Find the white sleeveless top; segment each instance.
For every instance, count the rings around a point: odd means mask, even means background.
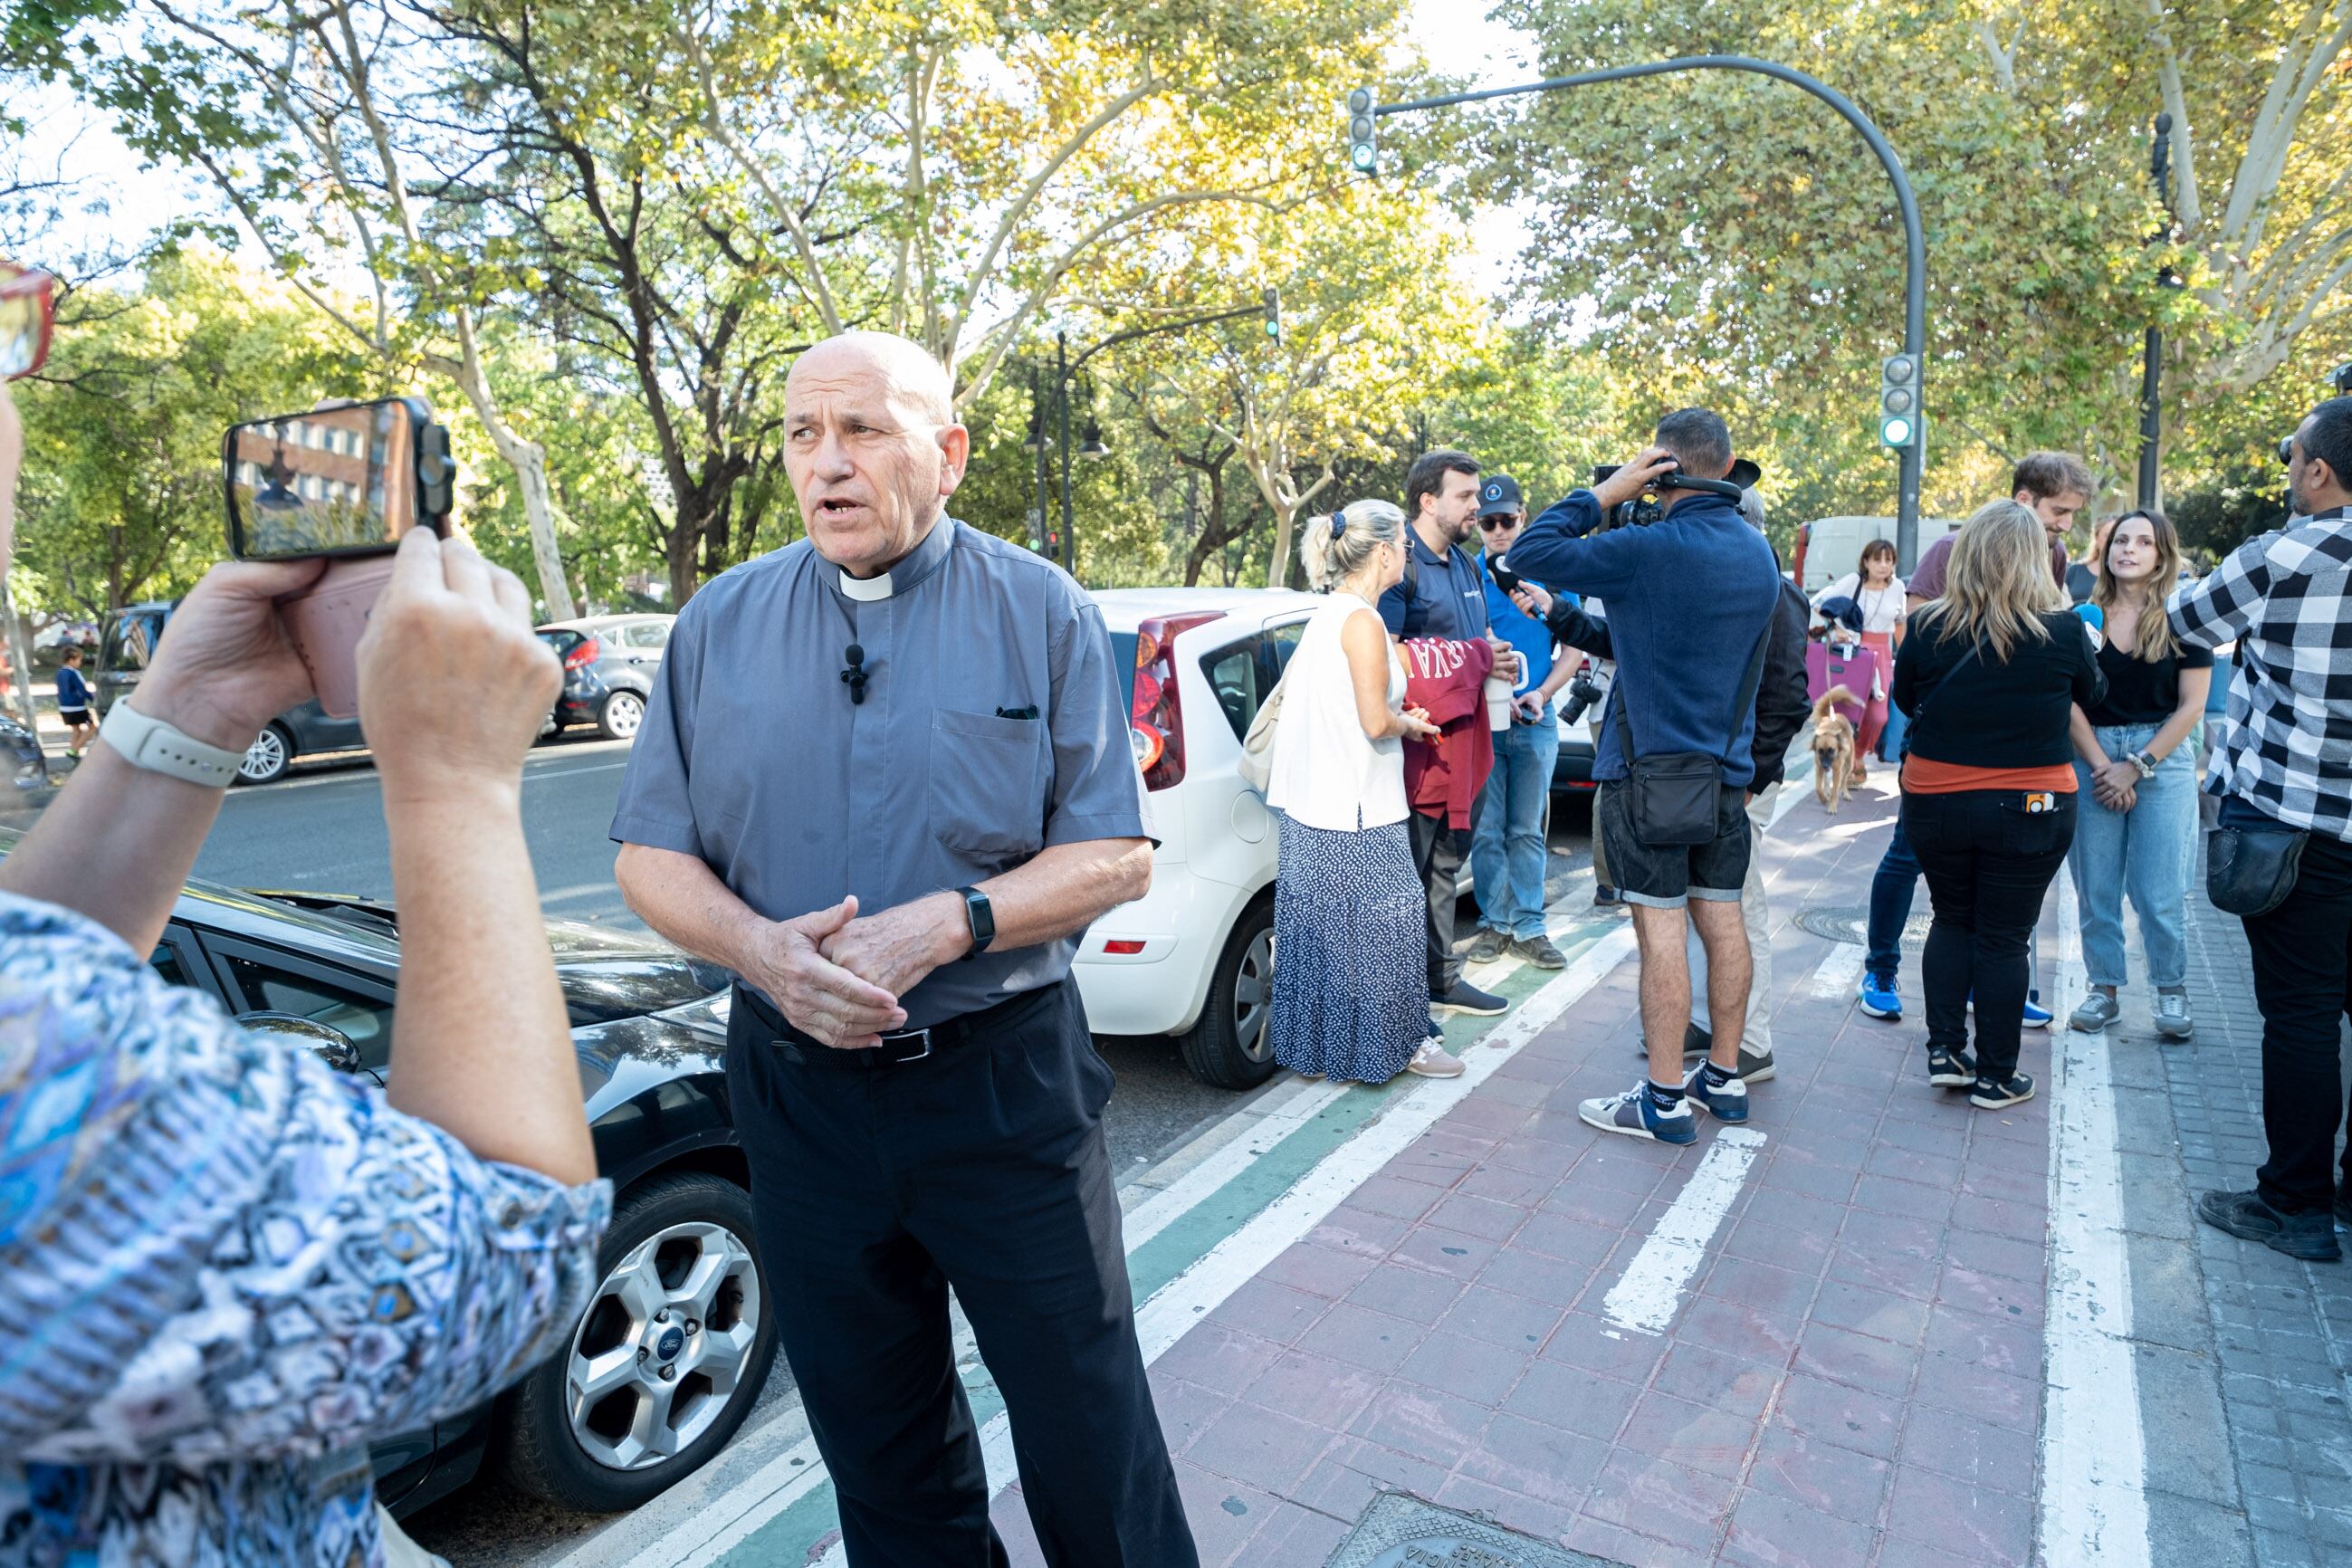
[[[1339,632],[1349,615],[1372,608],[1356,595],[1335,591],[1309,620],[1286,670],[1284,701],[1276,729],[1267,793],[1268,804],[1304,826],[1335,832],[1397,824],[1407,816],[1401,737],[1373,741],[1365,735],[1358,714],[1354,687]],[[1392,710],[1400,707],[1407,684],[1404,670],[1390,642],[1388,702]]]

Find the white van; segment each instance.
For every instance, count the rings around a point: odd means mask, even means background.
[[[1896,520],[1889,517],[1826,517],[1800,526],[1795,583],[1809,598],[1839,578],[1857,570],[1863,546],[1874,539],[1895,540]],[[1959,521],[1923,518],[1918,521],[1916,548],[1922,554],[1937,541],[1960,529]]]

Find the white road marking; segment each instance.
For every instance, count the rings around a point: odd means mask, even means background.
[[[1681,1192],[1663,1214],[1617,1283],[1603,1299],[1602,1315],[1620,1327],[1652,1335],[1662,1334],[1674,1320],[1683,1296],[1706,1256],[1706,1249],[1741,1188],[1766,1136],[1752,1129],[1731,1127],[1721,1130]]]
[[[1410,1144],[1602,979],[1634,949],[1629,924],[1611,931],[1556,978],[1530,996],[1465,1054],[1465,1071],[1457,1079],[1427,1080],[1418,1085],[1298,1181],[1291,1189],[1151,1298],[1137,1313],[1137,1330],[1146,1363],[1155,1361],[1210,1311],[1327,1217],[1354,1190]],[[981,1434],[992,1497],[1015,1478],[1009,1419],[1002,1412],[984,1426]],[[846,1568],[846,1551],[838,1542],[817,1561],[814,1568]]]
[[[1810,995],[1817,999],[1833,999],[1849,998],[1855,994],[1867,954],[1864,949],[1850,942],[1839,942],[1832,944],[1814,971],[1809,985]]]
[[[2132,1299],[2123,1214],[2115,1101],[2105,1036],[2078,1033],[2054,1022],[2052,1032],[2050,1223],[2052,1234],[2046,1309],[2047,1381],[2042,1440],[2042,1480],[2040,1561],[2053,1568],[2142,1568],[2151,1561],[2144,1436],[2132,1336]],[[2070,878],[2060,877],[2057,911],[2060,953],[2052,1007],[2058,1021],[2066,1018],[2085,991],[2075,895]]]

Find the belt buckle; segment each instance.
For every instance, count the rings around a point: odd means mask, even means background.
[[[928,1058],[933,1054],[932,1030],[926,1028],[881,1037],[882,1061],[887,1066],[904,1065]],[[919,1045],[919,1048],[909,1049],[906,1048],[910,1042]]]

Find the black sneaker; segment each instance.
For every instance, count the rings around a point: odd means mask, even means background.
[[[2342,1255],[2335,1232],[2335,1215],[2326,1211],[2290,1215],[2278,1211],[2252,1191],[2229,1192],[2212,1191],[2200,1195],[2197,1211],[2205,1222],[2242,1238],[2261,1243],[2288,1256],[2309,1261],[2339,1261]],[[2336,1208],[2344,1207],[2340,1195]]]
[[[1591,907],[1597,910],[1618,910],[1625,909],[1625,903],[1615,888],[1597,884]]]
[[[1712,1047],[1711,1032],[1694,1024],[1687,1024],[1683,1043],[1683,1054],[1685,1059],[1708,1054]],[[1645,1036],[1637,1035],[1636,1043],[1637,1052],[1646,1057],[1648,1047]]]
[[[1433,998],[1431,1009],[1433,1017],[1450,1014],[1486,1016],[1501,1016],[1508,1011],[1510,1005],[1505,998],[1479,988],[1460,979],[1444,996]]]
[[[1977,1068],[1972,1055],[1964,1047],[1958,1052],[1930,1046],[1928,1053],[1928,1079],[1931,1085],[1942,1089],[1968,1089],[1973,1087],[1977,1079]]]
[[[2034,1097],[2035,1086],[2031,1075],[2013,1071],[2006,1080],[1997,1080],[1979,1075],[1970,1089],[1969,1103],[1980,1110],[2001,1110],[2025,1101]]]

